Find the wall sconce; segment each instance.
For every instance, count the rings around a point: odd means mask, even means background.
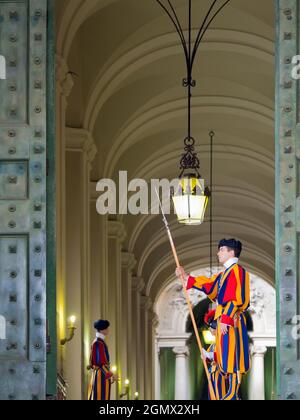
[[[120,396],[121,399],[125,397],[129,400],[130,394],[130,382],[127,378],[124,383],[125,389],[124,394],[123,392]]]
[[[76,316],[71,316],[69,319],[69,324],[67,328],[68,328],[69,332],[69,337],[67,337],[61,340],[61,344],[63,347],[66,343],[71,342],[75,335],[76,325]]]
[[[139,392],[135,392],[134,396],[135,398],[133,399],[137,401],[138,399],[139,401]]]

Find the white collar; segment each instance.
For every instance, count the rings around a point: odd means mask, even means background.
[[[225,269],[227,269],[234,265],[234,264],[238,264],[239,260],[238,258],[232,258],[230,259],[225,263],[224,264]]]
[[[104,341],[105,341],[105,336],[102,334],[97,332],[96,335],[97,340],[98,338]]]

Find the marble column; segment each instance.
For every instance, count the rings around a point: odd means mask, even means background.
[[[109,349],[110,347],[111,364],[117,366],[119,375],[122,375],[122,365],[121,358],[122,346],[123,344],[121,339],[122,329],[122,286],[121,282],[122,270],[122,245],[126,237],[126,231],[124,226],[121,222],[115,221],[109,221],[108,224],[108,318],[111,324],[111,328],[110,335],[108,339]],[[112,399],[116,400],[122,391],[122,383],[117,384],[119,385],[114,385],[112,391]],[[122,382],[124,378],[121,377]]]
[[[65,337],[67,332],[66,297],[66,162],[65,158],[66,148],[66,111],[68,102],[68,98],[71,93],[74,83],[73,79],[70,73],[65,59],[57,54],[56,59],[56,235],[57,239],[56,244],[56,264],[57,286],[57,314],[58,338]],[[65,347],[58,347],[58,352],[57,369],[63,378],[65,375],[64,361],[65,359]]]
[[[74,341],[67,346],[68,356],[68,372],[67,379],[70,385],[70,397],[76,391],[74,398],[78,399],[79,389],[81,393],[81,399],[85,399],[87,395],[88,373],[86,367],[89,363],[90,346],[92,341],[91,330],[92,321],[91,312],[90,254],[90,178],[91,166],[97,150],[90,133],[84,130],[67,128],[66,133],[66,174],[67,184],[66,188],[67,196],[67,246],[66,257],[67,265],[66,269],[67,279],[66,297],[67,303],[67,313],[76,315],[78,319],[77,331]],[[77,372],[74,366],[81,367],[81,373]],[[82,379],[78,381],[80,375]]]
[[[133,277],[132,280],[132,346],[132,371],[133,375],[132,380],[132,389],[133,393],[139,392],[141,400],[143,396],[141,392],[142,386],[140,376],[143,364],[143,356],[141,353],[141,337],[142,333],[140,313],[140,306],[141,294],[144,289],[145,285],[144,280],[139,277]]]
[[[148,298],[147,303],[145,308],[146,310],[146,326],[145,349],[145,362],[146,360],[145,369],[145,394],[147,400],[154,400],[154,394],[152,393],[153,389],[154,369],[155,365],[154,364],[154,341],[153,326],[153,322],[155,315],[153,311],[153,303],[151,299],[152,298]]]
[[[151,351],[148,346],[149,342],[149,333],[148,310],[152,307],[152,303],[150,298],[146,296],[141,296],[140,303],[140,318],[141,322],[140,337],[140,354],[143,359],[141,363],[139,374],[140,378],[141,394],[144,400],[150,399],[148,385],[149,377],[152,373],[152,367],[149,363],[149,351]]]
[[[152,362],[153,370],[152,368],[153,373],[152,374],[152,395],[151,399],[154,400],[160,400],[160,393],[161,395],[160,386],[160,380],[161,382],[160,373],[160,349],[158,345],[157,334],[157,330],[159,326],[159,319],[156,313],[154,312],[153,311],[152,318]]]
[[[254,400],[258,401],[265,400],[265,366],[264,361],[267,350],[267,348],[262,346],[253,346],[252,351],[252,367],[250,375],[249,386],[249,400]]]
[[[158,341],[156,337],[155,342],[155,400],[160,401],[161,399],[161,375],[160,356],[161,350],[158,344]]]
[[[133,380],[134,375],[132,371],[132,349],[133,345],[132,340],[132,280],[133,269],[136,267],[137,262],[133,254],[126,252],[122,252],[122,306],[121,304],[122,311],[122,318],[121,341],[121,359],[122,379],[130,379],[130,388],[132,392]]]
[[[97,213],[96,204],[99,194],[96,190],[97,182],[90,182],[90,217],[91,219],[90,228],[91,269],[91,288],[93,292],[91,298],[91,316],[93,320],[100,319],[108,319],[108,258],[107,254],[108,250],[108,223],[107,216],[102,216]]]
[[[188,347],[174,347],[173,351],[176,357],[175,384],[175,400],[188,400],[189,398],[188,392],[189,386],[188,379],[189,381],[188,373],[187,364],[189,353]]]

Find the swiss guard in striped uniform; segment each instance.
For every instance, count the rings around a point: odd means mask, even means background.
[[[227,377],[221,372],[217,362],[216,344],[212,344],[207,351],[203,349],[203,356],[206,361],[209,368],[209,372],[214,390],[215,396],[217,400],[223,400],[227,393],[228,386],[227,385]],[[204,321],[206,325],[210,330],[213,337],[216,337],[217,327],[217,322],[215,319],[215,315],[216,311],[214,310],[208,312],[205,316]],[[211,399],[211,395],[209,393],[209,399]]]
[[[91,349],[90,364],[89,368],[92,369],[92,376],[88,392],[88,400],[110,400],[111,386],[113,382],[117,381],[117,376],[110,371],[110,358],[108,348],[105,342],[106,336],[108,335],[110,323],[104,320],[99,320],[94,323],[94,327],[97,331],[96,335],[96,339],[93,344]]]
[[[250,360],[249,341],[248,337],[245,313],[249,307],[250,303],[250,279],[249,275],[243,267],[239,265],[239,260],[242,250],[242,246],[241,242],[234,239],[227,240],[225,239],[220,242],[218,254],[219,262],[224,265],[225,270],[212,278],[208,278],[203,276],[197,277],[187,276],[183,268],[179,268],[175,271],[177,276],[184,275],[187,281],[187,290],[193,288],[205,293],[211,301],[217,304],[215,319],[217,322],[216,345],[216,361],[222,373],[228,377],[228,391],[223,400],[239,400],[239,390],[243,375],[249,372],[250,368]]]

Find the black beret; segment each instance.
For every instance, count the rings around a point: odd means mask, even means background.
[[[98,331],[102,331],[108,329],[110,325],[109,321],[105,320],[99,320],[94,323],[94,328]]]
[[[219,245],[219,249],[224,246],[230,248],[235,249],[241,252],[243,247],[241,242],[234,239],[228,239],[230,240],[224,239],[220,241]]]

